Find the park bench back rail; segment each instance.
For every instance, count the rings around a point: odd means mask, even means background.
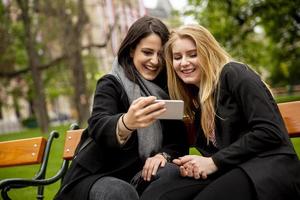
[[[63,157],[64,160],[72,160],[77,146],[79,144],[82,133],[84,129],[76,129],[74,130],[68,130],[66,133],[64,148]]]
[[[284,103],[279,103],[278,106],[284,121],[290,137],[300,137],[300,101],[296,101],[292,102]]]
[[[42,137],[37,137],[35,138],[23,139],[5,142],[0,142],[0,167],[4,167],[21,165],[36,164],[41,163],[45,148],[46,144],[46,139]]]

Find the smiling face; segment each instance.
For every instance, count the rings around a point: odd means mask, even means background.
[[[132,50],[131,54],[130,54],[133,59],[134,66],[135,66],[137,70],[144,79],[152,81],[159,75],[163,68],[161,60],[161,52],[162,44],[161,40],[159,36],[153,33],[148,36],[144,38],[137,44],[136,48]]]
[[[194,41],[189,38],[185,37],[186,38],[179,38],[174,42],[172,47],[173,61],[173,67],[176,73],[183,82],[187,84],[192,84],[198,87],[199,87],[200,79],[200,73],[199,58],[197,54],[197,50]]]

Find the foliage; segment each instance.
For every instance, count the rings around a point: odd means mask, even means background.
[[[89,96],[93,94],[95,90],[96,86],[96,82],[103,76],[103,72],[98,70],[98,63],[95,57],[90,54],[83,56],[84,65],[86,66],[87,76],[87,83],[88,81],[87,88]]]
[[[288,0],[234,0],[236,1],[228,0],[219,1],[205,0],[189,0],[190,5],[186,15],[192,15],[201,24],[208,28],[216,38],[228,51],[233,57],[241,61],[249,64],[261,72],[266,71],[270,71],[269,78],[273,85],[300,84],[300,71],[299,67],[300,61],[300,13],[299,0],[294,1]]]
[[[107,43],[99,44],[102,46],[97,46],[91,42],[87,47],[83,47],[81,33],[89,35],[89,30],[86,26],[89,22],[83,6],[84,0],[69,1],[51,0],[39,1],[13,0],[11,1],[0,1],[0,84],[0,102],[2,106],[6,106],[8,97],[13,97],[25,99],[29,104],[34,106],[36,112],[33,114],[38,114],[40,109],[34,102],[43,95],[36,95],[38,91],[44,90],[45,96],[47,102],[54,102],[61,95],[67,96],[69,100],[74,100],[73,104],[79,115],[83,114],[82,110],[88,110],[89,105],[86,105],[87,109],[78,110],[79,107],[74,105],[80,102],[78,96],[83,96],[82,92],[88,99],[94,91],[96,81],[103,74],[97,70],[99,64],[96,60],[91,49],[93,45],[99,48],[105,48]],[[38,77],[43,85],[41,89],[36,89],[36,80],[33,76],[32,63],[35,63],[36,70],[42,73]],[[24,83],[20,88],[10,87],[18,78]],[[27,22],[23,24],[25,16],[21,14],[24,8],[28,11]],[[29,36],[31,34],[31,48],[28,47]],[[36,54],[27,53],[29,48]],[[26,29],[25,24],[30,25],[30,30]],[[31,62],[33,57],[37,62]],[[17,100],[15,108],[19,107]],[[5,85],[9,87],[2,87]]]
[[[7,73],[11,72],[15,70],[22,70],[28,61],[23,41],[24,39],[24,33],[22,23],[21,23],[11,16],[10,7],[5,7],[4,1],[0,1],[0,73]],[[13,84],[11,79],[0,79],[0,100],[1,104],[5,107],[10,106],[7,96],[11,96],[14,102],[15,112],[19,114],[19,106],[16,100],[18,98],[24,97],[23,88],[14,84],[15,83],[20,81],[20,77],[16,77]]]
[[[175,28],[180,26],[182,22],[181,22],[180,18],[182,17],[182,13],[181,12],[177,10],[173,10],[171,15],[173,16],[168,20],[168,23],[167,23],[170,29]]]
[[[24,43],[23,44],[24,37],[24,33],[22,24],[18,21],[10,17],[11,14],[10,9],[5,7],[2,1],[0,1],[0,72],[9,72],[18,69],[22,69],[27,62],[27,58]]]
[[[292,84],[300,84],[299,76],[300,77],[299,63],[300,65],[300,13],[299,0],[293,1],[285,1],[265,0],[259,4],[254,7],[254,12],[258,13],[265,30],[266,34],[270,37],[274,45],[274,51],[270,53],[273,58],[277,58],[272,70],[273,74],[273,83],[279,83],[284,82],[281,80],[286,80],[287,83]]]
[[[34,117],[25,118],[27,119],[22,120],[22,125],[27,128],[37,128],[38,126],[37,120],[36,117],[32,116]]]

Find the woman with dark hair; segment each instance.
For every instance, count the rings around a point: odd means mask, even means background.
[[[168,99],[165,64],[161,54],[163,45],[167,42],[169,35],[167,27],[158,19],[146,16],[137,20],[130,28],[119,48],[118,57],[114,62],[110,73],[104,76],[98,81],[94,97],[94,103],[91,117],[88,121],[88,128],[84,131],[74,159],[67,173],[56,199],[100,200],[133,200],[138,199],[145,186],[153,180],[162,179],[170,174],[170,170],[176,170],[176,166],[166,163],[172,159],[188,153],[188,148],[185,129],[182,121],[164,120],[156,120],[158,116],[165,112],[164,103],[155,103],[155,99]]]

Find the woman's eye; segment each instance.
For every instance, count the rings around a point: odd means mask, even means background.
[[[152,52],[148,51],[143,51],[144,54],[148,56],[154,54]]]
[[[173,59],[176,60],[180,60],[181,58],[181,56],[174,56]]]
[[[197,57],[197,53],[194,53],[190,54],[190,57],[194,57],[192,58]]]

